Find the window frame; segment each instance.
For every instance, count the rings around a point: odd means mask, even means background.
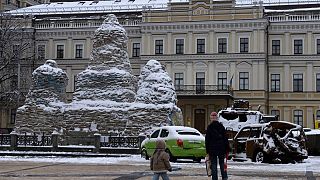
[[[65,45],[63,44],[57,44],[56,47],[56,59],[62,59],[65,57],[65,53],[64,55],[65,51]],[[59,49],[59,47],[64,47],[61,49]],[[61,54],[61,58],[60,56]]]
[[[175,43],[176,47],[175,45],[175,52],[176,50],[175,54],[184,54],[184,48],[185,40],[181,38],[177,38],[176,40],[175,38]],[[177,42],[180,41],[179,43]],[[181,42],[182,40],[182,44]]]
[[[320,38],[318,39],[316,39],[316,54],[320,54]]]
[[[74,47],[75,47],[75,59],[82,59],[84,56],[84,44],[80,43],[76,43]],[[82,46],[82,49],[78,49],[78,46]]]
[[[196,93],[199,94],[203,94],[205,91],[205,72],[196,72]]]
[[[294,39],[293,42],[293,54],[297,55],[302,54],[303,54],[303,39]],[[301,44],[298,44],[298,42],[300,42],[301,40]]]
[[[239,40],[239,52],[242,53],[249,53],[249,41],[250,41],[248,37],[240,37]],[[242,42],[242,40],[247,40],[247,42]]]
[[[281,41],[279,40],[272,40],[272,55],[280,55],[281,53]],[[278,42],[280,44],[274,44],[274,42]]]
[[[239,72],[239,90],[249,90],[249,72]],[[246,76],[241,76],[244,75]]]
[[[316,92],[320,92],[320,73],[316,73],[316,79],[315,77],[316,81]]]
[[[141,43],[137,42],[133,42],[135,43],[132,43],[132,57],[140,57],[141,53]],[[137,46],[138,44],[138,48]]]
[[[227,72],[218,72],[217,75],[217,82],[218,86],[217,89],[220,90],[227,90],[227,84],[228,86],[227,82],[228,84],[227,79]]]
[[[162,55],[164,52],[164,40],[162,39],[157,39],[154,41],[155,45],[155,54],[158,55]]]
[[[271,79],[271,84],[270,91],[273,92],[280,92],[280,85],[281,87],[280,81],[281,75],[279,74],[271,74],[270,81]]]
[[[300,125],[303,127],[303,110],[294,110],[293,113],[293,123]]]
[[[197,41],[197,49],[196,50],[197,54],[205,54],[206,50],[206,39],[204,38],[198,38]]]
[[[296,73],[292,75],[292,91],[295,92],[303,92],[303,73]]]
[[[184,86],[184,73],[180,72],[178,72],[174,74],[174,82],[175,90],[181,90],[184,88],[181,86]]]
[[[320,110],[317,110],[316,113],[316,120],[320,120]]]
[[[228,39],[224,37],[218,38],[218,42],[217,40],[218,44],[218,53],[227,53],[227,51]],[[220,40],[225,40],[225,42],[220,42]]]
[[[271,116],[272,115],[275,115],[279,117],[280,117],[280,110],[276,109],[274,109],[270,111]]]

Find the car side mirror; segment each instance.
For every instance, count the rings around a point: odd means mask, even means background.
[[[147,135],[147,138],[150,139],[150,135]]]

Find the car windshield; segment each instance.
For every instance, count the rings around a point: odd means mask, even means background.
[[[192,131],[185,131],[177,130],[176,132],[180,135],[193,135],[200,136],[200,133]]]

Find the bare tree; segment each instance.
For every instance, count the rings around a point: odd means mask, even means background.
[[[30,68],[34,63],[33,57],[34,52],[33,48],[34,40],[33,36],[32,19],[28,17],[21,17],[13,16],[9,14],[5,13],[0,13],[0,80],[0,101],[3,106],[7,106],[16,107],[20,104],[19,102],[24,99],[23,95],[28,87],[29,82],[23,82],[27,79],[31,79],[31,75]]]

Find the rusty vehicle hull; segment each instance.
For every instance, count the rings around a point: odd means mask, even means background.
[[[262,124],[254,124],[243,127],[237,134],[234,138],[233,145],[233,155],[235,159],[244,158],[250,158],[254,162],[284,163],[295,162],[300,162],[309,157],[306,148],[306,140],[304,132],[302,127],[298,125],[292,123],[281,121],[273,121],[268,123]]]

